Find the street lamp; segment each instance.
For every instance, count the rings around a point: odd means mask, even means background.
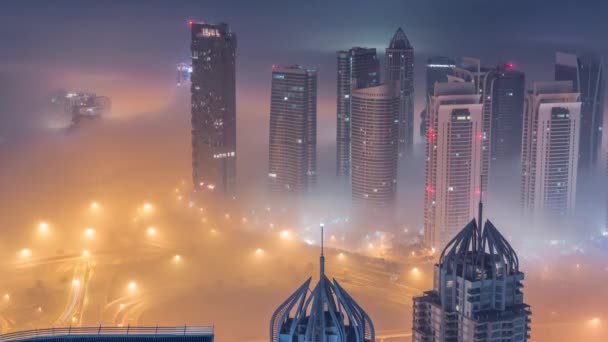
[[[40,222],[38,226],[38,231],[43,234],[48,232],[49,228],[49,226],[46,222],[42,221],[44,222]]]

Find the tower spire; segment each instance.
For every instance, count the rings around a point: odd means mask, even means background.
[[[481,237],[483,226],[483,200],[482,202],[483,194],[483,175],[480,175],[480,191],[479,195],[478,214],[477,231],[475,235],[476,237],[474,243],[474,247],[476,250],[481,248],[480,244],[481,242]]]
[[[325,262],[324,255],[324,223],[320,223],[321,235],[321,246],[320,265],[320,277],[321,281],[323,280],[324,276],[324,260]]]

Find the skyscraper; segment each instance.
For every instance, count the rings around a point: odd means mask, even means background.
[[[429,100],[429,125],[427,135],[427,147],[425,203],[425,243],[429,246],[437,248],[444,245],[455,236],[459,229],[474,215],[480,195],[481,162],[482,154],[482,105],[480,101],[480,95],[476,94],[474,84],[469,82],[436,83],[433,96]]]
[[[601,140],[602,136],[604,96],[605,90],[603,66],[602,60],[594,56],[589,55],[580,58],[575,55],[558,52],[556,53],[555,76],[555,81],[572,81],[573,85],[573,92],[580,93],[580,100],[582,104],[581,113],[579,151],[579,169],[582,171],[588,171],[595,167],[601,150]]]
[[[406,151],[410,150],[413,144],[414,86],[414,50],[403,30],[399,28],[394,35],[390,42],[389,46],[385,52],[385,77],[387,82],[398,82],[400,99],[399,118],[399,152],[401,156]]]
[[[235,84],[235,60],[236,36],[229,28],[228,24],[211,24],[190,22],[192,37],[191,45],[192,59],[191,90],[192,118],[192,158],[193,180],[195,187],[211,191],[215,190],[225,193],[234,193],[236,173],[236,107]]]
[[[516,253],[507,241],[490,221],[486,221],[483,231],[479,223],[472,219],[442,251],[439,261],[434,268],[433,290],[413,299],[413,342],[446,342],[450,341],[473,342],[523,342],[529,340],[530,308],[524,301],[524,296],[522,291],[524,275],[519,269],[519,263]]]
[[[357,89],[352,92],[352,198],[357,205],[372,209],[387,208],[392,208],[395,199],[397,176],[398,142],[399,91],[397,83],[388,83],[372,87]]]
[[[316,110],[317,90],[317,74],[315,70],[295,65],[285,67],[273,66],[270,113],[269,146],[269,167],[268,176],[271,189],[280,191],[303,192],[311,189],[315,182],[316,176],[316,128],[317,114]]]
[[[421,112],[420,135],[426,139],[427,133],[428,111],[428,103],[429,97],[433,96],[434,92],[434,87],[436,83],[448,82],[448,75],[453,75],[453,70],[456,66],[455,61],[447,57],[438,56],[436,57],[432,57],[427,60],[426,69],[426,86],[425,103],[426,101],[425,109]]]
[[[493,68],[483,67],[479,59],[464,57],[462,67],[454,68],[454,74],[463,80],[474,84],[477,92],[481,95],[483,128],[482,135],[482,189],[491,190],[490,170],[493,164],[505,161],[512,162],[520,156],[521,136],[525,83],[525,77],[523,73],[515,70],[513,63],[505,63]]]
[[[492,104],[492,89],[496,75],[496,70],[482,66],[479,59],[468,57],[462,57],[461,66],[454,69],[454,74],[462,80],[468,82],[474,83],[476,93],[481,95],[480,99],[482,104],[482,131],[481,135],[482,145],[481,176],[481,188],[488,190],[491,155],[491,142]]]
[[[375,330],[371,319],[367,314],[335,279],[331,282],[325,274],[325,260],[322,246],[320,260],[320,280],[311,292],[309,288],[311,277],[306,281],[288,298],[278,307],[272,316],[270,323],[270,342],[315,341],[366,342],[375,342]]]
[[[353,89],[363,88],[378,85],[380,81],[379,65],[375,48],[367,48],[355,47],[347,51],[339,51],[337,54],[338,72],[337,77],[337,132],[336,137],[337,149],[337,177],[342,177],[349,176],[351,171],[351,94]]]
[[[502,164],[519,160],[521,153],[522,129],[522,124],[524,108],[525,82],[525,73],[515,70],[512,63],[506,63],[497,67],[494,72],[495,75],[490,86],[491,92],[492,113],[491,130],[491,148],[492,164]]]
[[[572,81],[555,81],[553,82],[535,82],[533,91],[527,95],[526,110],[524,116],[522,148],[522,204],[526,213],[538,218],[545,218],[550,217],[559,218],[571,213],[575,205],[578,163],[581,105],[579,94],[573,91]]]

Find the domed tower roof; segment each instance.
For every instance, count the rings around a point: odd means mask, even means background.
[[[504,276],[513,275],[519,273],[519,263],[517,255],[509,243],[489,220],[484,225],[483,230],[479,227],[476,221],[472,220],[469,224],[448,243],[442,252],[439,261],[439,267],[449,274],[458,275],[470,280],[491,279],[500,278]]]
[[[409,40],[402,29],[403,28],[398,28],[393,37],[389,45],[389,49],[401,49],[399,50],[407,49],[411,49],[413,48],[409,41]]]
[[[370,342],[375,340],[375,332],[371,319],[365,312],[336,280],[330,281],[324,272],[324,257],[322,249],[320,260],[320,279],[312,291],[308,290],[312,278],[307,279],[293,294],[278,307],[272,316],[270,324],[270,342],[295,341],[293,340],[316,342],[328,341],[359,342]]]

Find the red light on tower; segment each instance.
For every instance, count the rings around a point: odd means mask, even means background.
[[[514,64],[510,62],[506,64],[506,65],[508,69],[512,69],[514,68]]]
[[[189,20],[188,23],[189,26],[191,26],[195,23],[194,22],[193,20]]]

